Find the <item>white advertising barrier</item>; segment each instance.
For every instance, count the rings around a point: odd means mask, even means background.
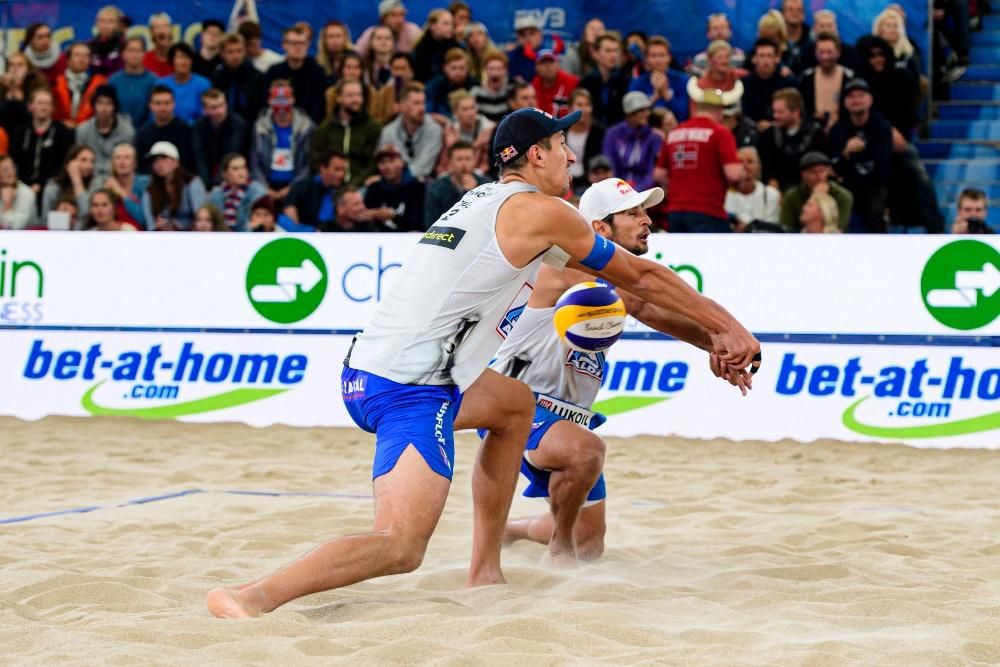
[[[281,328],[355,330],[364,327],[419,235],[316,234],[312,235],[212,234],[107,234],[0,232],[0,326],[39,325],[248,329]],[[729,309],[754,332],[910,335],[1000,334],[1000,240],[926,236],[694,235],[653,235],[648,258],[670,266],[694,286]]]
[[[625,340],[610,349],[605,385],[594,408],[610,416],[600,432],[607,435],[674,434],[686,437],[810,441],[821,438],[901,442],[920,447],[1000,447],[1000,353],[983,347],[766,344],[764,350],[765,364],[747,398],[709,372],[706,353],[678,342]],[[340,400],[340,372],[351,337],[338,335],[159,333],[18,330],[5,333],[0,368],[4,389],[0,397],[0,413],[31,419],[52,415],[110,415],[197,421],[240,421],[259,426],[278,423],[299,426],[353,426]]]

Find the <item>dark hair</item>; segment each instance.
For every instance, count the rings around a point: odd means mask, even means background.
[[[258,23],[251,21],[244,21],[238,25],[237,32],[247,41],[254,39],[260,39],[262,36],[262,31],[261,27]]]
[[[173,90],[169,87],[162,84],[158,84],[154,85],[150,93],[149,97],[150,101],[154,95],[166,93],[169,94],[174,99],[174,94]]]
[[[172,192],[167,190],[167,180],[153,172],[147,190],[149,194],[152,211],[154,216],[166,209],[172,215],[176,214],[182,203],[185,188],[194,177],[179,164],[171,179],[174,185]]]
[[[198,212],[204,210],[209,214],[212,222],[211,231],[216,232],[225,232],[230,230],[224,219],[223,213],[215,206],[211,204],[205,203],[194,211],[192,223],[193,228],[193,219],[197,217]]]
[[[595,40],[595,48],[599,50],[603,41],[613,41],[620,49],[622,45],[621,39],[616,35],[610,32],[606,32],[601,35]]]
[[[179,52],[187,56],[193,63],[196,59],[195,53],[192,47],[185,42],[181,41],[174,44],[168,49],[167,60],[172,66],[175,55]]]
[[[107,196],[111,203],[113,208],[117,206],[119,198],[115,192],[108,188],[100,188],[91,193],[88,199],[88,203],[92,203],[94,196],[100,194]],[[93,217],[92,210],[92,206],[91,209],[88,213],[86,221],[83,224],[83,229],[90,229],[96,227],[97,224]]]
[[[988,201],[988,197],[984,191],[980,189],[970,187],[962,190],[958,196],[957,203],[960,204],[963,200],[967,199],[975,201]]]
[[[457,140],[452,144],[448,147],[447,152],[448,158],[451,159],[455,151],[460,150],[474,150],[474,146],[470,142],[463,140]]]
[[[336,195],[335,201],[335,205],[339,205],[346,197],[348,194],[355,193],[360,193],[360,190],[355,186],[345,186],[338,189]]]
[[[347,157],[341,152],[336,150],[328,149],[322,153],[318,164],[322,167],[329,166],[330,161],[334,158],[338,158],[347,161]]]
[[[48,24],[41,22],[37,22],[28,25],[25,30],[24,45],[21,50],[28,45],[33,39],[36,33],[42,28],[47,28],[52,29]]]
[[[758,49],[762,47],[770,47],[774,49],[776,55],[780,55],[781,51],[779,45],[774,40],[764,37],[756,40],[750,55],[751,59],[755,55]]]
[[[97,99],[103,97],[110,99],[114,108],[114,113],[118,113],[119,107],[117,92],[113,86],[106,84],[104,84],[97,87],[92,98],[92,103],[96,104]]]
[[[83,41],[75,41],[66,49],[65,53],[67,58],[71,57],[73,51],[78,48],[82,47],[87,49],[88,51],[92,53],[91,46],[87,42]]]
[[[132,36],[125,39],[122,44],[122,50],[128,47],[129,44],[133,42],[138,42],[141,48],[145,51],[146,49],[146,45],[145,41],[142,37],[136,36]]]
[[[397,51],[392,54],[390,61],[390,64],[394,62],[399,59],[405,59],[408,63],[411,69],[411,70],[415,70],[414,59],[410,53],[402,51]]]
[[[220,171],[225,172],[229,167],[230,163],[237,159],[245,159],[245,156],[240,153],[234,152],[230,152],[223,156],[220,162]]]
[[[201,20],[201,25],[202,31],[210,27],[216,27],[225,33],[226,27],[223,21],[219,19],[213,18]]]
[[[508,91],[507,98],[508,101],[516,100],[518,93],[523,90],[529,88],[533,88],[532,84],[519,81],[515,81],[510,87]]]
[[[831,32],[822,32],[815,36],[814,43],[818,45],[820,41],[832,41],[835,45],[838,50],[842,49],[842,44],[841,40],[839,36]]]
[[[59,191],[60,195],[67,193],[72,194],[73,184],[66,171],[66,167],[70,162],[74,160],[84,151],[90,151],[96,157],[96,151],[88,145],[80,144],[74,144],[68,150],[65,156],[60,172],[53,178],[53,182],[59,186]],[[84,184],[85,188],[89,188],[90,183],[94,176],[93,172],[91,176],[84,178]]]

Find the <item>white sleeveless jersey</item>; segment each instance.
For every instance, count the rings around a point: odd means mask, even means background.
[[[517,325],[501,346],[491,366],[496,371],[522,381],[534,391],[589,409],[592,405],[603,382],[605,367],[605,352],[587,353],[574,351],[563,344],[558,335],[553,324],[554,307],[539,309],[526,307],[518,320]]]
[[[519,269],[510,264],[498,245],[495,228],[498,209],[511,195],[539,191],[533,186],[521,182],[505,183],[486,183],[468,192],[425,233],[410,254],[368,326],[358,336],[347,361],[351,368],[367,371],[399,383],[426,385],[457,385],[463,392],[482,374],[528,301],[535,275],[543,260],[563,267],[569,256],[556,247]]]

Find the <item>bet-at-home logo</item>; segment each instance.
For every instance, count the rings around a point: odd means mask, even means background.
[[[19,259],[5,249],[0,248],[0,325],[9,324],[39,324],[43,318],[42,301],[44,294],[44,273],[42,268],[37,262],[27,259]]]

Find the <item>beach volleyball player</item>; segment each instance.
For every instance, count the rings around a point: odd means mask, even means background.
[[[603,472],[605,443],[592,431],[606,421],[604,416],[590,410],[605,377],[605,352],[577,351],[565,346],[552,323],[556,304],[565,291],[592,277],[576,269],[555,270],[542,266],[530,298],[514,329],[501,346],[490,368],[525,382],[538,397],[530,438],[526,444],[521,469],[529,484],[523,495],[548,500],[550,510],[540,515],[507,522],[506,541],[528,539],[548,545],[553,564],[566,565],[599,557],[604,550],[606,490]],[[662,202],[664,194],[659,186],[639,193],[621,179],[609,178],[592,185],[581,197],[579,211],[593,226],[595,232],[636,256],[647,253],[651,221],[645,210]],[[647,302],[622,289],[616,289],[630,314],[650,327],[710,352],[711,371],[745,391],[751,386],[751,375],[743,369],[728,369],[713,351],[712,332],[693,320]]]
[[[732,368],[747,368],[760,349],[758,341],[722,307],[697,293],[666,267],[637,258],[595,233],[575,208],[558,198],[569,189],[569,168],[575,157],[565,142],[564,131],[580,118],[579,111],[559,120],[530,107],[506,115],[497,128],[492,151],[501,168],[501,180],[470,190],[420,238],[364,331],[358,335],[345,362],[341,384],[346,408],[361,428],[376,433],[373,479],[375,511],[373,531],[329,540],[278,571],[243,586],[211,590],[206,601],[210,612],[219,617],[255,616],[299,597],[380,576],[411,571],[419,566],[448,496],[454,462],[453,430],[480,428],[488,430],[473,468],[474,540],[467,585],[502,583],[500,551],[524,447],[534,413],[535,399],[527,385],[486,368],[512,324],[510,314],[525,305],[540,264],[580,266],[659,306],[685,316],[711,331],[719,357]]]

